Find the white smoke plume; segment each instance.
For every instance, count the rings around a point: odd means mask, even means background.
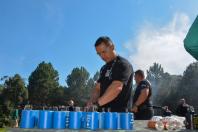
[[[124,44],[124,46],[128,49],[129,53],[129,58],[130,62],[134,65],[135,69],[135,70],[140,69],[146,70],[155,62],[160,63],[164,69],[164,71],[168,72],[172,74],[182,74],[186,67],[188,65],[192,62],[195,61],[185,50],[183,45],[183,41],[188,31],[190,26],[190,22],[189,18],[186,14],[180,13],[176,13],[173,18],[169,23],[165,25],[160,27],[158,25],[158,27],[154,24],[148,24],[148,23],[142,26],[138,32],[136,37]]]

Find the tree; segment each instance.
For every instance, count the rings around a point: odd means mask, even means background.
[[[96,81],[99,79],[100,74],[101,73],[97,71],[93,77],[93,80]]]
[[[67,76],[67,82],[66,80],[68,87],[80,86],[82,86],[86,85],[87,81],[88,81],[89,75],[88,71],[83,67],[79,68],[75,68],[73,69],[71,74]]]
[[[28,87],[29,93],[29,99],[32,104],[37,104],[39,105],[48,104],[52,103],[50,101],[51,99],[49,98],[53,96],[50,94],[54,94],[55,88],[56,90],[59,86],[58,79],[59,81],[58,73],[53,67],[51,63],[45,63],[43,60],[31,74],[29,77],[29,83]]]
[[[91,92],[92,94],[93,89],[95,86],[96,81],[92,78],[91,77],[88,81],[87,86],[86,84],[85,98],[85,102],[87,102],[90,98]]]
[[[156,96],[154,98],[155,103],[158,105],[164,106],[166,105],[174,112],[176,109],[178,100],[182,98],[185,98],[187,101],[187,103],[196,107],[198,106],[197,99],[196,95],[194,94],[198,92],[197,85],[198,87],[198,80],[197,82],[198,74],[198,62],[197,62],[190,64],[186,69],[183,74],[183,76],[177,75],[171,75],[167,73],[162,74],[162,76],[159,80],[157,85],[158,89]]]
[[[1,83],[0,85],[0,94],[1,94],[4,88],[4,87]]]
[[[163,77],[164,73],[163,67],[160,65],[162,64],[154,63],[153,66],[150,67],[148,71],[147,69],[147,79],[151,82],[152,86],[152,92],[153,98],[155,98],[154,95],[155,97],[157,92],[159,87],[158,87],[160,79]]]
[[[2,93],[5,87],[5,85],[4,84],[0,84],[0,95]],[[6,80],[10,77],[6,76],[2,76],[0,79],[0,81],[4,81],[3,83],[5,83],[5,80]]]
[[[194,62],[196,63],[191,63],[186,69],[183,74],[183,77],[179,86],[178,91],[180,91],[180,94],[178,94],[180,98],[184,98],[188,101],[186,102],[192,105],[197,106],[198,106],[197,97],[195,94],[196,93],[198,93],[198,80],[197,82],[198,76],[198,62]]]
[[[3,87],[3,88],[0,95],[0,121],[2,124],[1,123],[0,127],[10,126],[11,124],[11,117],[10,115],[12,110],[22,103],[26,101],[28,97],[28,94],[27,89],[25,85],[24,81],[19,74],[15,74],[13,77],[9,77],[7,76],[0,80],[5,80],[4,84],[0,86]]]
[[[49,96],[49,99],[48,99],[51,105],[56,106],[61,105],[65,105],[64,88],[65,89],[64,87],[60,86],[57,88],[53,89]]]
[[[162,64],[154,63],[153,66],[150,67],[148,71],[147,69],[147,79],[150,80],[154,80],[152,79],[158,80],[163,76],[164,72],[163,67],[160,65]]]
[[[19,74],[15,74],[14,77],[9,77],[6,81],[5,79],[4,87],[5,87],[2,92],[3,96],[5,100],[8,100],[12,102],[14,106],[17,106],[18,104],[23,102],[27,100],[28,98],[28,92],[24,81]]]
[[[85,97],[85,101],[83,102],[88,102],[86,101],[90,99],[91,92],[92,94],[93,88],[94,88],[96,83],[99,78],[99,74],[101,74],[97,71],[94,75],[93,78],[89,78],[89,79],[86,86]]]
[[[68,93],[66,93],[69,98],[67,99],[73,99],[75,103],[75,104],[80,105],[84,105],[86,101],[86,96],[88,95],[87,90],[87,85],[88,83],[91,84],[92,80],[89,80],[89,72],[83,67],[79,67],[81,68],[74,68],[71,73],[71,74],[67,76],[67,80],[66,80],[68,87],[69,88],[65,91]]]
[[[176,96],[179,91],[178,90],[178,86],[182,78],[182,76],[178,75],[170,75],[169,73],[165,73],[161,79],[160,80],[158,86],[158,91],[155,97],[155,102],[157,105],[164,106],[166,105],[173,110],[174,109],[176,109],[175,105],[176,101],[178,98],[178,96]]]

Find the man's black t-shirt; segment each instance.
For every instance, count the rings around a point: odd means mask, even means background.
[[[107,109],[110,108],[112,112],[118,112],[125,111],[125,108],[127,108],[127,104],[130,98],[132,86],[133,74],[133,70],[132,66],[127,60],[120,56],[118,56],[112,61],[107,63],[101,68],[100,72],[100,76],[98,82],[99,84],[100,82],[100,96],[102,96],[113,81],[119,81],[123,82],[123,86],[122,90],[116,98],[112,101],[104,105],[101,109],[103,108]]]
[[[186,116],[186,115],[188,111],[189,105],[185,104],[181,104],[177,107],[176,112],[176,114],[179,116]]]
[[[151,98],[152,91],[150,82],[148,80],[144,80],[140,82],[137,87],[135,91],[135,93],[133,99],[133,104],[136,102],[141,93],[141,89],[142,90],[146,88],[149,88],[149,94],[147,98],[140,106],[140,107],[143,106],[149,107],[153,105],[152,104],[150,97]]]

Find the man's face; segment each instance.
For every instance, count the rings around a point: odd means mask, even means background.
[[[185,102],[185,100],[181,99],[179,102],[179,104],[184,104]]]
[[[74,102],[73,101],[69,101],[68,105],[69,103],[69,106],[73,106],[74,104]]]
[[[106,62],[108,62],[112,60],[113,53],[113,49],[114,50],[112,46],[106,46],[105,43],[102,43],[96,47],[96,51],[97,53],[102,59],[103,60]]]
[[[141,79],[140,75],[136,74],[135,74],[134,78],[136,82],[137,85],[141,80]]]

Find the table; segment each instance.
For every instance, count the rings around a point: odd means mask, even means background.
[[[147,122],[149,121],[145,120],[135,120],[134,123],[134,130],[98,130],[95,132],[151,132],[156,131],[155,129],[151,129],[147,127]],[[33,129],[29,129],[13,128],[6,128],[6,132],[89,132],[92,130],[79,130],[63,129],[35,129],[37,128]],[[190,131],[188,132],[198,131],[198,130],[188,130],[184,129],[180,131],[187,132]],[[163,131],[167,132],[169,131],[165,130]]]

